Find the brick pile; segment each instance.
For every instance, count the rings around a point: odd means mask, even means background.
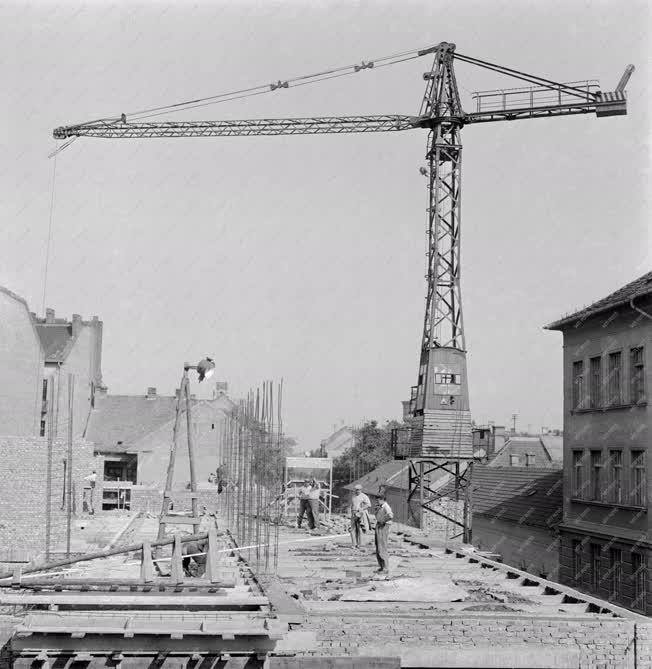
[[[0,540],[0,563],[34,560],[45,552],[47,469],[48,440],[42,437],[15,437],[1,436],[0,441]],[[68,448],[66,440],[58,439],[53,442],[51,487],[51,548],[66,540],[67,514],[64,497],[64,464]],[[93,444],[78,439],[73,446],[73,470],[72,474],[74,499],[73,509],[81,515],[84,480],[95,468],[101,476],[101,468],[93,453]]]

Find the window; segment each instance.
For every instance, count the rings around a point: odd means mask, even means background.
[[[45,436],[46,432],[46,422],[43,418],[40,422],[40,429],[39,433],[41,437]]]
[[[573,498],[582,499],[584,495],[584,478],[583,473],[584,461],[583,463],[584,452],[580,450],[576,450],[572,452],[573,478]]]
[[[572,409],[578,409],[582,408],[583,392],[583,370],[584,368],[583,361],[577,361],[573,363],[572,378],[573,383],[572,390],[573,394],[572,399]]]
[[[619,599],[622,592],[622,550],[612,548],[610,551],[610,574],[609,583],[610,597],[614,599]]]
[[[42,394],[42,402],[46,402],[48,398],[48,379],[44,379],[43,381]]]
[[[589,400],[590,408],[598,408],[602,406],[601,388],[602,384],[601,357],[590,358]]]
[[[622,450],[609,450],[609,456],[610,480],[609,484],[610,488],[610,493],[609,497],[610,501],[616,504],[622,504]]]
[[[572,550],[573,568],[572,575],[575,582],[577,584],[581,583],[582,569],[582,542],[578,540],[572,540]]]
[[[602,501],[603,496],[602,479],[602,469],[603,465],[602,460],[602,452],[596,450],[591,452],[591,500],[598,501]]]
[[[646,466],[645,459],[646,453],[642,450],[631,450],[631,503],[636,506],[645,506],[646,502]]]
[[[537,457],[533,454],[526,454],[526,467],[530,467],[534,466],[535,462],[535,457]]]
[[[448,373],[435,373],[435,384],[451,384],[460,385],[460,375],[456,374]]]
[[[644,366],[644,347],[637,347],[630,350],[630,387],[631,385],[630,401],[634,404],[645,401]]]
[[[511,454],[510,457],[510,466],[518,466],[519,464],[519,456],[514,454]]]
[[[590,544],[591,566],[591,586],[594,591],[599,590],[601,579],[601,546],[597,544]]]
[[[621,352],[616,352],[609,354],[609,372],[608,395],[608,404],[612,406],[617,406],[622,404],[621,379],[621,365],[622,359]]]
[[[646,611],[647,593],[646,587],[647,583],[647,568],[644,555],[638,553],[632,552],[631,556],[632,570],[632,574],[631,578],[633,587],[634,599],[632,603],[632,607],[642,611]]]

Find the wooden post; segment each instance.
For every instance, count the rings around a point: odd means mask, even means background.
[[[53,448],[54,430],[55,426],[54,419],[54,382],[55,376],[53,375],[49,381],[49,392],[47,400],[48,418],[46,478],[46,497],[45,520],[45,558],[46,562],[50,560],[51,556],[50,548],[51,540],[52,498],[52,480]],[[57,383],[61,377],[57,376]]]
[[[205,577],[212,583],[219,581],[219,572],[217,536],[215,527],[211,524],[208,531],[208,539],[206,561],[206,568]]]
[[[140,580],[144,583],[148,583],[154,581],[154,564],[152,558],[152,551],[150,541],[143,541],[140,574]]]
[[[174,471],[180,423],[182,395],[186,388],[185,382],[187,378],[187,371],[184,370],[177,399],[176,408],[175,423],[173,431],[173,438],[170,453],[165,487],[159,524],[158,536],[158,540],[163,540],[165,533],[165,522],[163,522],[163,518],[168,515],[171,498],[170,498],[173,485]]]
[[[179,535],[175,535],[174,539],[171,562],[171,571],[170,575],[173,583],[182,583],[184,580],[184,574],[182,560],[182,549]]]
[[[185,372],[186,413],[187,431],[187,440],[189,460],[190,481],[192,497],[191,501],[192,507],[192,517],[197,520],[193,525],[193,533],[198,533],[200,524],[198,511],[197,484],[196,471],[194,453],[194,441],[192,421],[191,402],[189,390],[189,382],[187,372]]]
[[[66,540],[66,555],[70,558],[71,546],[72,513],[73,509],[73,494],[72,489],[73,475],[72,471],[73,465],[73,434],[74,390],[74,374],[68,374],[68,442],[67,465],[67,517]]]

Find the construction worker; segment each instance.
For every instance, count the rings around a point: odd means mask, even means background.
[[[299,512],[297,520],[297,527],[301,528],[304,514],[307,514],[309,529],[314,529],[315,525],[309,498],[310,490],[311,489],[309,480],[305,479],[303,486],[298,490],[299,502]]]
[[[321,490],[320,485],[315,478],[312,478],[308,495],[310,507],[313,520],[313,525],[310,529],[319,529],[320,523],[319,519]]]
[[[350,510],[351,520],[351,533],[352,543],[354,548],[360,548],[363,544],[363,533],[367,531],[369,527],[368,511],[371,507],[371,503],[368,496],[362,492],[362,486],[358,483],[354,489],[354,493],[351,498]]]
[[[393,518],[393,512],[386,500],[385,491],[383,487],[379,491],[376,511],[375,514],[376,519],[375,536],[376,555],[379,566],[378,573],[389,575],[389,563],[388,540],[390,525]]]
[[[191,541],[182,543],[182,565],[184,574],[191,577],[193,576],[200,577],[204,575],[206,567],[206,553],[208,546],[208,539],[203,539],[196,541]],[[193,561],[195,565],[195,575],[191,569],[191,564]]]
[[[94,515],[94,497],[97,479],[97,475],[96,470],[92,470],[92,473],[88,476],[84,477],[84,480],[89,482],[90,492],[89,507],[89,511],[90,515]]]

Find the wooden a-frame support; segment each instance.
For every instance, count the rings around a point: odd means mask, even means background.
[[[200,525],[200,518],[198,510],[198,498],[197,481],[194,452],[194,441],[192,428],[191,399],[189,389],[189,383],[188,370],[196,368],[185,362],[176,407],[176,414],[164,493],[159,521],[158,540],[162,540],[165,536],[167,524],[193,524],[193,534],[198,534]],[[190,475],[192,513],[190,517],[175,517],[169,515],[176,457],[184,402],[185,402],[186,426]]]

